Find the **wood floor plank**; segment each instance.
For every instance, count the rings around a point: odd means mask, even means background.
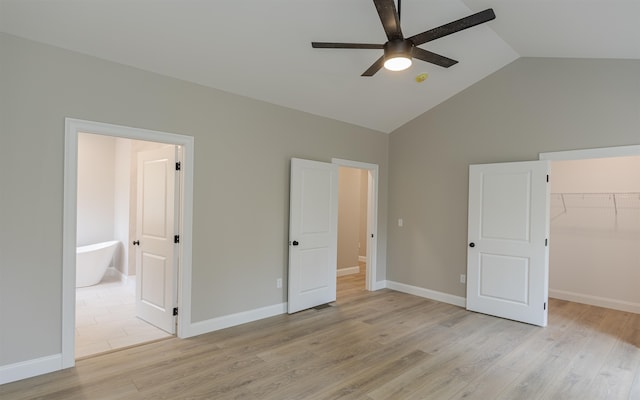
[[[393,400],[427,399],[450,400],[473,399],[560,399],[564,400],[607,399],[640,400],[640,315],[553,299],[549,300],[549,327],[542,328],[467,311],[459,307],[385,289],[374,292],[364,290],[364,277],[363,273],[339,278],[338,300],[329,307],[302,311],[292,315],[281,315],[184,340],[175,338],[80,360],[74,368],[0,386],[0,399],[5,400],[44,399],[138,400],[143,399],[221,399],[272,400],[295,399],[322,400],[328,399]]]

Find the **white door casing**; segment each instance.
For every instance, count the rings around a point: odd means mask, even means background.
[[[547,326],[548,276],[549,198],[548,174],[550,169],[548,160],[510,163],[471,165],[469,171],[469,199],[467,273],[467,309],[483,313],[541,326]]]
[[[338,165],[314,161],[292,158],[291,164],[289,252],[288,297],[288,312],[292,313],[334,301],[336,297],[337,252],[338,190]]]
[[[136,227],[138,247],[136,251],[136,313],[138,317],[174,335],[176,326],[173,310],[177,303],[177,251],[174,237],[178,232],[176,213],[178,202],[177,193],[178,175],[176,169],[177,146],[168,146],[138,153],[137,186],[137,220]]]

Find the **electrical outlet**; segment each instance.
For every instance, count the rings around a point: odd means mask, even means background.
[[[276,281],[276,287],[278,288],[282,288],[282,279],[280,278],[279,277]]]
[[[465,274],[461,274],[460,277],[460,283],[464,284],[465,282],[466,284],[466,276]]]

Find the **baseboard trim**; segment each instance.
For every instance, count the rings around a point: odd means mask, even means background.
[[[373,288],[370,290],[375,291],[387,288],[387,281],[385,280],[381,281],[377,281],[373,283]]]
[[[273,305],[229,315],[224,316],[194,323],[192,323],[185,329],[187,334],[183,337],[191,337],[231,327],[286,313],[287,311],[287,302]]]
[[[386,281],[386,287],[390,289],[430,299],[454,305],[465,308],[466,306],[466,298],[432,290],[414,286],[392,281]]]
[[[52,372],[57,371],[62,369],[62,354],[56,354],[54,355],[48,356],[7,365],[0,366],[0,385]]]
[[[640,314],[640,304],[626,301],[589,295],[566,291],[549,289],[549,297],[564,300],[612,309]]]
[[[349,267],[341,268],[337,269],[337,276],[341,276],[353,274],[357,274],[361,271],[359,266],[351,266],[353,267]]]

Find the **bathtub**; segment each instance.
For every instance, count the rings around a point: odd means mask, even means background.
[[[82,287],[94,285],[100,282],[104,275],[112,260],[116,250],[120,242],[116,240],[77,247],[76,260],[76,287]]]

